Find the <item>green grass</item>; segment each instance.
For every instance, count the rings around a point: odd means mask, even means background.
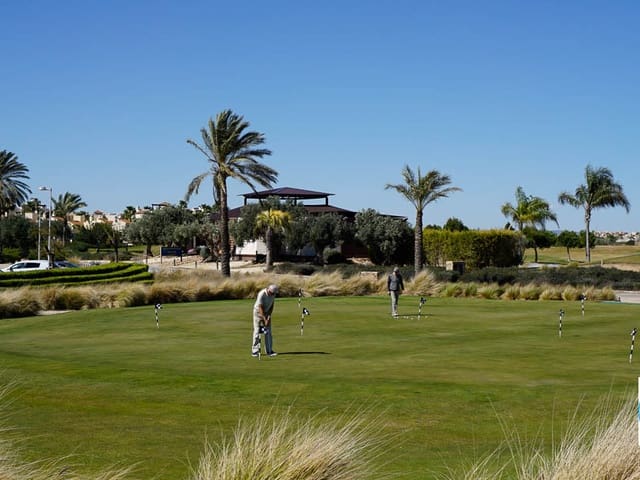
[[[591,264],[597,265],[602,263],[607,264],[640,264],[640,246],[618,245],[598,245],[591,249]],[[567,255],[567,251],[565,247],[551,247],[544,249],[538,249],[538,261],[541,263],[565,264],[570,263]],[[585,254],[585,249],[570,249],[571,262],[582,264],[586,263]],[[526,249],[524,260],[526,264],[535,260],[535,253],[533,249]]]
[[[580,302],[516,302],[444,298],[430,299],[422,310],[428,317],[390,319],[388,297],[325,297],[303,299],[311,314],[305,318],[304,336],[300,336],[300,312],[296,298],[278,298],[274,315],[274,346],[281,356],[259,360],[250,357],[252,300],[243,300],[164,305],[157,330],[152,307],[83,311],[0,322],[0,366],[5,381],[17,384],[10,396],[8,423],[26,440],[20,445],[26,460],[59,458],[71,454],[69,462],[86,471],[101,471],[113,466],[137,466],[133,478],[184,479],[197,464],[206,439],[214,443],[230,435],[240,418],[256,419],[266,411],[306,417],[319,414],[329,420],[359,409],[380,423],[379,437],[390,439],[376,466],[398,479],[424,480],[481,459],[505,441],[504,423],[532,441],[544,440],[549,450],[579,405],[586,414],[605,398],[625,398],[636,386],[640,353],[634,363],[629,363],[630,330],[636,325],[640,306],[610,303],[587,303],[585,317],[580,316]],[[400,313],[417,313],[418,298],[403,296]],[[565,309],[563,337],[558,336],[558,309]]]

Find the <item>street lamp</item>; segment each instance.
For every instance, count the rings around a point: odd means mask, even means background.
[[[52,258],[51,241],[51,232],[52,200],[52,188],[50,187],[43,186],[39,187],[39,191],[49,191],[49,201],[48,224],[48,240],[47,244],[48,264],[49,268],[52,268],[52,262],[53,256]]]

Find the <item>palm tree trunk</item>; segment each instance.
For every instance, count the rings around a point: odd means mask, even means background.
[[[585,243],[585,249],[586,259],[587,263],[590,263],[591,258],[590,253],[590,212],[586,212],[585,215],[585,236],[586,234]]]
[[[223,276],[229,277],[231,276],[230,265],[230,245],[229,224],[226,188],[219,188],[220,192],[220,213],[221,223],[220,227],[221,247],[220,262],[221,260],[221,269]]]
[[[273,263],[273,252],[272,254],[273,246],[273,232],[272,227],[268,226],[265,234],[266,252],[266,270],[268,271],[272,269]]]
[[[418,209],[416,213],[416,218],[414,236],[414,273],[417,275],[421,271],[423,263],[423,233],[422,228],[423,212]]]

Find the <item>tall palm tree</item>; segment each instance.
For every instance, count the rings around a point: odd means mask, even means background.
[[[278,172],[257,160],[272,154],[270,150],[257,147],[265,142],[264,135],[258,132],[246,131],[250,124],[241,117],[230,110],[225,110],[217,114],[216,119],[210,119],[206,128],[201,128],[202,145],[190,139],[186,140],[205,156],[209,163],[209,170],[195,177],[188,186],[184,201],[188,201],[193,194],[197,193],[202,182],[208,176],[212,176],[214,202],[219,206],[220,216],[221,254],[221,268],[223,275],[230,276],[230,250],[227,179],[232,178],[247,184],[255,192],[255,183],[269,189],[277,179]]]
[[[549,203],[540,197],[525,194],[523,188],[519,186],[515,191],[516,202],[515,206],[508,202],[501,207],[501,213],[512,221],[520,232],[530,228],[535,232],[536,227],[540,227],[543,231],[547,221],[553,221],[559,226],[556,215],[551,210]],[[537,264],[538,258],[538,245],[535,239],[537,235],[526,235],[528,238],[528,245],[533,247],[535,254],[535,261]]]
[[[279,230],[283,231],[289,227],[291,218],[289,213],[281,210],[269,209],[259,213],[256,217],[256,229],[265,233],[265,240],[267,252],[266,259],[266,269],[269,270],[273,267],[273,235],[274,231]]]
[[[591,259],[589,238],[590,232],[590,223],[593,210],[599,208],[622,206],[629,212],[630,208],[630,203],[623,191],[622,185],[616,182],[611,171],[604,167],[595,168],[588,164],[585,170],[585,184],[582,184],[577,187],[574,194],[563,192],[559,195],[558,199],[561,204],[568,204],[576,208],[584,208],[585,230],[585,245],[586,261],[589,263]]]
[[[28,168],[23,164],[18,161],[18,157],[13,153],[3,149],[0,153],[0,215],[4,215],[23,203],[27,200],[31,191],[30,187],[23,181],[30,178],[27,174]]]
[[[451,182],[450,177],[435,170],[431,170],[423,177],[421,173],[419,166],[416,173],[406,164],[402,170],[403,184],[387,184],[384,189],[393,189],[402,195],[413,205],[416,210],[416,216],[414,236],[414,270],[416,274],[422,269],[423,261],[423,213],[426,206],[431,203],[441,198],[447,197],[450,193],[462,190],[457,187],[447,187]]]
[[[74,194],[66,191],[64,194],[59,195],[57,200],[53,199],[53,212],[55,216],[63,220],[63,246],[65,243],[65,237],[66,233],[69,229],[69,216],[87,205],[78,194]]]
[[[518,230],[522,231],[524,227],[539,227],[544,230],[547,221],[552,221],[559,225],[555,213],[552,212],[548,202],[540,197],[526,195],[521,186],[517,187],[515,195],[517,204],[513,205],[507,201],[501,208],[502,214],[511,220],[516,225]]]

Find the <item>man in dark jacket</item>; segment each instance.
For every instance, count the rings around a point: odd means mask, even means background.
[[[403,279],[399,271],[399,267],[395,267],[392,273],[388,276],[387,285],[388,289],[391,299],[391,306],[392,316],[397,317],[398,315],[397,306],[398,308],[398,300],[401,292],[404,288]]]

